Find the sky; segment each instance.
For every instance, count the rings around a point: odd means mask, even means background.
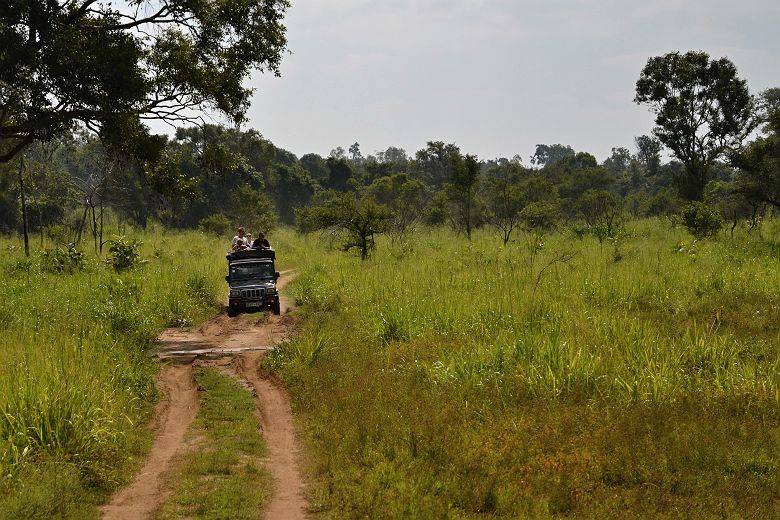
[[[635,83],[648,58],[674,51],[703,50],[715,58],[725,56],[732,60],[754,94],[780,84],[780,1],[776,0],[441,0],[293,0],[285,20],[290,54],[283,59],[280,77],[256,74],[247,83],[255,91],[247,125],[277,145],[298,155],[315,152],[326,157],[332,149],[358,143],[364,156],[395,145],[412,155],[432,139],[456,143],[464,153],[476,154],[481,160],[520,155],[527,164],[537,144],[561,143],[605,159],[614,147],[623,146],[635,152],[634,137],[652,132],[653,117],[646,107],[633,104]]]

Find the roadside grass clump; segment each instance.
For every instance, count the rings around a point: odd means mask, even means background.
[[[236,381],[212,368],[203,368],[196,371],[196,380],[201,390],[201,408],[189,434],[199,446],[197,450],[185,456],[172,480],[177,482],[172,498],[157,512],[156,519],[178,518],[213,519],[256,519],[270,493],[271,480],[262,464],[265,448],[257,419],[254,414],[255,406],[253,396]]]
[[[202,273],[194,273],[187,278],[186,282],[187,294],[192,297],[199,300],[206,305],[215,305],[219,300],[219,290],[213,279],[209,278],[208,274]]]
[[[409,236],[409,254],[396,256],[381,241],[373,258],[363,263],[312,242],[291,290],[302,296],[303,331],[265,358],[289,388],[307,440],[317,462],[312,502],[326,518],[359,517],[533,517],[577,516],[614,518],[660,516],[679,510],[696,517],[772,517],[778,500],[780,465],[777,460],[780,287],[777,223],[767,221],[763,240],[755,234],[735,233],[734,239],[713,239],[693,243],[687,231],[656,220],[626,222],[619,260],[589,235],[576,240],[557,234],[545,236],[543,245],[521,237],[502,248],[490,234],[475,233],[470,243],[444,229],[422,229]],[[327,338],[327,346],[314,353],[317,338]]]
[[[224,256],[229,238],[217,239],[192,232],[169,232],[151,227],[145,232],[124,228],[139,257],[150,259],[139,269],[117,269],[103,258],[84,254],[84,269],[51,269],[53,260],[35,251],[26,259],[18,240],[0,238],[0,263],[0,453],[0,511],[16,518],[83,518],[98,516],[95,508],[110,492],[126,481],[150,443],[146,425],[157,397],[154,382],[159,363],[147,353],[153,339],[171,322],[195,324],[213,315],[225,272]],[[56,482],[48,488],[41,483]]]

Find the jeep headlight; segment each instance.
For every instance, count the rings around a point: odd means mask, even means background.
[[[272,287],[266,289],[266,294],[271,295],[275,295],[276,293],[276,289]]]
[[[241,291],[238,289],[230,289],[230,297],[237,297],[241,296]]]

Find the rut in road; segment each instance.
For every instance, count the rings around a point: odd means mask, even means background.
[[[307,504],[304,497],[304,483],[298,464],[299,455],[288,397],[282,389],[261,373],[258,366],[266,352],[288,336],[295,320],[286,314],[290,303],[282,298],[282,316],[267,316],[261,314],[243,315],[233,318],[221,315],[203,324],[195,330],[168,329],[158,337],[158,354],[172,363],[162,369],[158,383],[164,397],[157,407],[152,426],[154,437],[153,447],[142,469],[128,486],[119,490],[102,510],[104,520],[132,520],[149,518],[170,496],[171,488],[163,478],[170,470],[175,456],[198,448],[185,442],[185,433],[197,414],[198,397],[193,375],[193,366],[223,367],[227,364],[237,366],[239,374],[253,389],[256,403],[256,411],[268,449],[267,467],[273,478],[274,486],[265,511],[265,519],[306,519]],[[290,276],[280,279],[279,287],[289,280]]]

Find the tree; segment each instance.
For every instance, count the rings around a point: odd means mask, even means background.
[[[175,140],[170,144],[168,155],[172,156],[168,178],[166,182],[155,181],[154,185],[178,183],[190,184],[194,192],[185,197],[181,192],[168,197],[169,205],[173,207],[176,225],[193,226],[209,215],[220,212],[229,216],[233,214],[232,206],[235,191],[246,185],[255,191],[262,192],[278,181],[278,172],[290,162],[286,152],[277,148],[254,130],[242,131],[215,125],[178,129]]]
[[[306,233],[321,230],[330,232],[335,239],[340,240],[342,251],[348,251],[358,248],[362,260],[366,260],[371,251],[375,249],[375,242],[374,235],[382,233],[386,231],[391,218],[391,212],[387,207],[379,204],[370,196],[353,193],[341,193],[334,191],[330,191],[323,194],[323,199],[319,204],[312,206],[299,208],[295,210],[297,224],[300,231]]]
[[[367,189],[367,193],[374,197],[378,203],[386,205],[392,211],[392,216],[387,232],[392,232],[394,237],[403,237],[408,230],[419,220],[422,203],[422,199],[425,192],[425,185],[420,181],[411,178],[405,173],[398,173],[390,176],[386,176],[375,179]]]
[[[661,161],[660,152],[662,148],[662,144],[660,140],[655,137],[644,135],[635,138],[635,143],[637,150],[637,158],[645,168],[648,175],[653,176],[657,175]]]
[[[526,204],[526,195],[520,183],[525,170],[518,165],[509,163],[504,165],[495,166],[489,170],[482,183],[487,210],[487,219],[501,234],[504,245],[508,243],[514,230],[520,222],[520,212]]]
[[[310,176],[315,180],[321,182],[327,179],[329,174],[326,162],[324,158],[317,154],[311,153],[302,156],[299,161],[300,165],[307,170]]]
[[[336,148],[331,150],[330,155],[329,153],[329,158],[337,159],[346,159],[346,153],[343,147],[339,146]]]
[[[695,238],[700,239],[715,236],[723,226],[724,222],[722,217],[718,211],[712,207],[702,202],[697,201],[693,201],[682,208],[681,215],[681,219],[684,225]]]
[[[411,173],[417,178],[432,188],[436,190],[440,189],[444,184],[450,180],[452,173],[453,157],[460,155],[460,149],[454,143],[446,144],[441,141],[429,141],[424,149],[417,151],[415,155],[414,169]]]
[[[764,126],[762,129],[765,133],[772,133],[772,128],[770,124],[770,118],[775,112],[780,111],[780,88],[776,87],[762,91],[759,97],[759,117]]]
[[[57,147],[39,145],[24,150],[24,160],[20,166],[19,186],[21,209],[25,239],[25,252],[29,252],[27,231],[38,231],[40,235],[41,248],[44,246],[44,232],[46,227],[55,224],[60,224],[64,219],[66,210],[71,209],[73,201],[73,189],[68,172],[55,156]]]
[[[545,167],[553,164],[564,158],[576,155],[575,152],[569,145],[555,144],[551,145],[537,144],[534,155],[531,156],[531,164],[541,167]]]
[[[344,157],[338,158],[332,155],[326,161],[329,174],[328,173],[327,188],[339,191],[348,191],[351,185],[350,183],[353,179],[354,173],[348,161]]]
[[[172,122],[196,120],[193,110],[207,108],[221,112],[237,123],[243,121],[252,91],[241,84],[252,70],[270,71],[278,75],[281,59],[286,47],[285,29],[282,19],[289,4],[288,0],[227,0],[216,2],[181,0],[119,0],[113,3],[94,0],[4,0],[0,5],[0,162],[8,162],[33,141],[48,141],[68,131],[76,121],[118,143],[144,132],[140,121],[155,118]]]
[[[103,235],[103,229],[104,213],[112,191],[112,179],[114,172],[119,166],[106,152],[98,140],[90,139],[84,138],[73,151],[74,167],[72,173],[73,183],[79,196],[79,201],[83,207],[83,212],[74,234],[74,243],[79,244],[89,216],[90,229],[92,233],[94,250],[96,254],[101,253],[104,244]]]
[[[17,188],[17,178],[16,169],[7,164],[0,164],[0,233],[9,233],[17,231],[18,221],[18,208],[16,188]]]
[[[759,137],[743,150],[733,156],[732,162],[739,168],[738,182],[742,193],[751,201],[769,204],[780,210],[780,108],[768,118],[767,126],[770,131],[766,136]]]
[[[361,152],[359,143],[356,142],[349,147],[349,152],[351,160],[358,165],[362,161],[363,157]]]
[[[623,203],[618,195],[604,190],[590,189],[583,193],[577,202],[580,212],[591,231],[597,238],[600,244],[608,237],[614,238],[623,226]]]
[[[316,183],[312,180],[307,171],[299,165],[289,166],[282,165],[276,169],[271,189],[272,195],[281,221],[287,224],[294,224],[294,208],[309,204],[316,190]]]
[[[577,152],[576,154],[564,156],[550,165],[566,167],[573,169],[578,169],[595,168],[599,165],[596,159],[592,154],[585,152]]]
[[[707,185],[704,197],[704,203],[712,209],[717,209],[725,222],[726,218],[731,221],[730,233],[732,237],[740,219],[750,219],[750,230],[756,227],[759,219],[762,215],[763,202],[744,196],[739,182],[730,182],[719,180],[714,180]]]
[[[462,156],[458,153],[451,156],[452,174],[450,182],[445,185],[445,192],[451,204],[451,219],[456,229],[464,231],[470,241],[472,231],[475,221],[476,198],[480,173],[480,166],[475,155],[468,155]]]
[[[383,152],[377,152],[376,156],[379,162],[402,164],[405,167],[408,163],[408,159],[406,151],[402,148],[390,146]]]
[[[266,233],[274,229],[277,223],[277,218],[272,203],[265,193],[256,190],[248,185],[244,185],[232,193],[230,208],[228,213],[232,218],[234,227],[242,226],[246,227],[249,231],[253,230]]]
[[[701,200],[708,180],[710,166],[727,151],[737,148],[756,125],[754,114],[755,102],[749,93],[746,82],[738,77],[736,68],[732,62],[726,58],[711,60],[705,52],[690,51],[684,54],[677,52],[650,58],[641,73],[636,85],[636,95],[634,101],[638,104],[647,104],[656,116],[654,134],[685,166],[685,175],[681,180],[679,187],[682,195],[689,200]]]
[[[611,150],[611,156],[604,161],[603,166],[614,174],[616,175],[628,170],[632,159],[629,150],[623,147],[613,147]]]

